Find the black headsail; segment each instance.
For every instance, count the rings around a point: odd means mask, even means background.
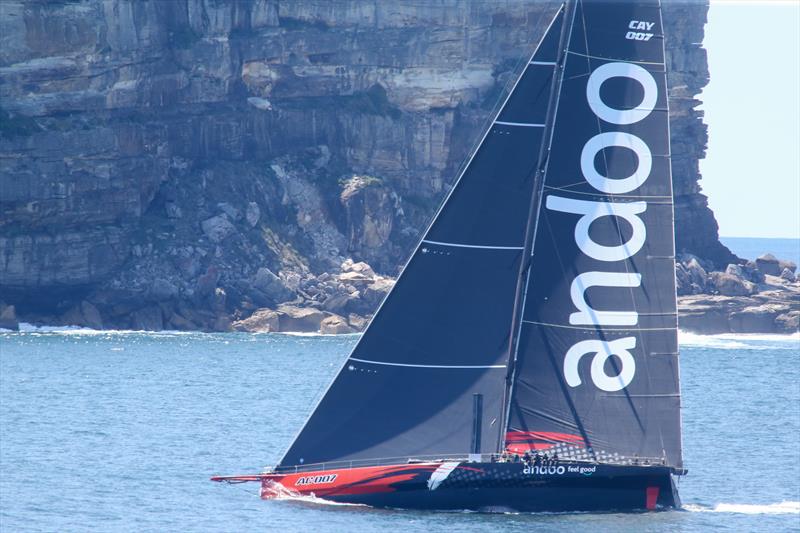
[[[483,452],[493,452],[500,447],[504,383],[508,361],[511,317],[536,171],[542,142],[563,14],[560,10],[501,110],[378,312],[309,419],[282,459],[278,468],[313,463],[474,452],[475,443],[480,441]],[[475,397],[481,398],[483,420],[475,422]],[[480,435],[473,434],[473,427],[480,428]]]
[[[547,449],[562,456],[607,461],[654,460],[681,467],[680,404],[674,266],[673,215],[664,48],[660,6],[657,1],[605,2],[582,0],[568,17],[568,41],[535,234],[532,270],[527,287],[507,426],[506,445],[513,449]]]

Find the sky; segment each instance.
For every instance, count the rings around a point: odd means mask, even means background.
[[[706,159],[701,161],[700,168],[703,178],[700,183],[720,226],[720,235],[727,237],[765,237],[800,238],[800,1],[735,1],[711,0],[704,42],[707,51],[711,80],[700,97],[709,131],[709,143]]]

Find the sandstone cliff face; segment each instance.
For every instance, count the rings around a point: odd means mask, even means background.
[[[0,7],[0,299],[16,304],[17,312],[55,322],[80,319],[89,304],[113,327],[228,329],[231,321],[248,317],[255,309],[292,301],[345,315],[369,313],[352,295],[370,290],[339,280],[317,280],[324,271],[338,274],[345,259],[365,260],[380,273],[394,276],[478,139],[497,102],[546,27],[557,6],[555,2],[446,0],[441,2],[222,0],[29,2],[4,0]],[[709,78],[701,45],[707,5],[667,3],[664,10],[668,54],[678,248],[724,266],[734,258],[717,240],[717,226],[699,187],[698,159],[703,156],[707,136],[695,98]],[[374,293],[386,290],[386,283],[376,274]]]
[[[707,127],[702,121],[703,112],[695,108],[702,102],[697,97],[709,79],[706,51],[699,44],[703,39],[708,6],[701,2],[695,3],[671,2],[663,2],[663,17],[669,39],[666,44],[668,74],[673,184],[673,191],[675,204],[676,248],[679,253],[690,253],[709,260],[719,268],[736,261],[735,256],[719,242],[717,222],[708,206],[707,197],[701,193],[699,161],[704,157],[707,143]]]

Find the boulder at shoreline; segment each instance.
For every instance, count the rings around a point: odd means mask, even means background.
[[[377,274],[369,264],[346,259],[336,268],[319,274],[281,271],[277,274],[265,267],[259,268],[250,280],[242,280],[233,285],[219,288],[219,273],[211,268],[199,277],[194,290],[181,290],[167,279],[155,278],[150,289],[141,293],[119,292],[99,293],[55,317],[20,316],[13,305],[0,305],[0,328],[17,329],[19,321],[58,326],[78,326],[100,329],[235,331],[259,333],[284,332],[333,334],[346,334],[363,331],[372,315],[394,285],[394,278]],[[800,281],[795,273],[796,265],[767,254],[754,261],[728,264],[724,271],[714,269],[714,265],[693,255],[684,254],[676,262],[679,326],[683,330],[701,334],[742,333],[790,334],[800,330]],[[231,298],[245,301],[242,306],[233,308],[228,304]],[[761,266],[774,273],[780,268],[779,275],[764,273]]]

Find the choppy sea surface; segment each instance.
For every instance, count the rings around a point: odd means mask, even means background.
[[[684,510],[641,514],[486,514],[394,511],[302,501],[261,501],[255,484],[228,486],[210,483],[210,475],[255,472],[278,459],[358,337],[230,334],[156,333],[31,330],[0,336],[0,531],[312,531],[316,532],[369,531],[632,531],[800,531],[800,337],[681,335],[684,445],[689,475],[679,482]]]

